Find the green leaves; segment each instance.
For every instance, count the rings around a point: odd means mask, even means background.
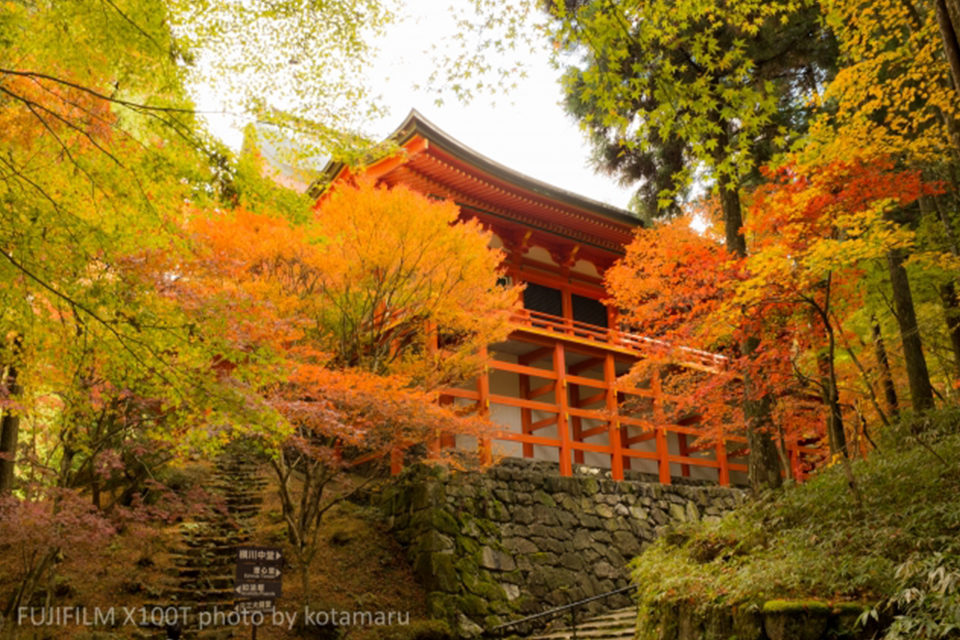
[[[212,81],[225,98],[224,107],[240,120],[258,117],[312,140],[301,146],[308,157],[355,154],[365,140],[344,130],[372,111],[361,71],[368,62],[371,40],[393,16],[379,0],[186,1],[172,0],[9,1],[0,6],[0,246],[0,312],[4,335],[18,336],[23,344],[21,360],[0,348],[0,368],[17,363],[24,387],[23,417],[35,432],[33,458],[60,471],[55,483],[69,484],[104,444],[102,429],[112,434],[109,447],[162,445],[163,454],[183,446],[216,447],[223,440],[228,417],[269,430],[277,422],[265,405],[246,392],[246,386],[277,378],[277,366],[267,353],[250,350],[241,357],[264,365],[252,376],[247,369],[224,381],[224,318],[195,312],[196,301],[172,296],[191,254],[191,239],[182,232],[193,211],[236,205],[268,210],[294,221],[311,215],[306,198],[266,185],[252,161],[237,164],[202,128],[190,96],[198,84]],[[292,105],[288,114],[268,109],[270,102],[284,98]],[[314,125],[303,116],[317,116],[323,121]]]
[[[669,208],[672,201],[654,195],[658,193],[680,194],[695,170],[711,178],[739,184],[755,176],[756,167],[770,159],[769,149],[783,147],[803,122],[801,110],[806,99],[798,90],[798,81],[808,70],[829,60],[831,49],[828,39],[811,38],[809,33],[819,31],[817,7],[814,2],[726,3],[692,0],[668,3],[639,0],[614,4],[598,0],[579,3],[573,12],[554,7],[551,27],[565,60],[579,58],[581,62],[567,63],[564,82],[570,111],[585,123],[597,148],[603,166],[632,179],[647,179],[659,188],[644,187],[647,201],[656,201],[659,208]],[[672,147],[669,163],[659,157]],[[757,144],[776,137],[776,145]]]

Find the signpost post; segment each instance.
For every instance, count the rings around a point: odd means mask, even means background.
[[[236,607],[243,610],[272,611],[276,600],[281,594],[283,556],[280,548],[260,546],[239,546],[237,550],[235,584],[235,592],[241,599],[237,601]],[[257,632],[257,625],[253,624],[251,639],[256,640]]]

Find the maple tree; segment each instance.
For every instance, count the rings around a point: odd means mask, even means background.
[[[921,235],[922,248],[960,255],[956,226],[960,208],[955,179],[960,151],[958,122],[959,86],[952,70],[957,48],[955,25],[960,18],[953,2],[857,2],[853,0],[831,0],[822,2],[827,22],[837,36],[843,58],[843,67],[824,92],[825,104],[830,106],[811,130],[809,155],[835,159],[847,156],[853,148],[864,154],[882,154],[921,172],[928,181],[941,181],[953,187],[935,196],[924,196],[916,209],[897,212],[896,217],[904,224],[927,231]],[[914,299],[931,281],[937,289],[952,353],[954,376],[960,375],[960,303],[956,294],[956,274],[913,271],[908,277],[909,255],[897,250],[889,255],[889,275],[914,406],[920,410],[934,406],[934,395],[920,334],[928,347],[939,340],[940,327],[922,326]],[[922,278],[922,285],[911,287],[910,279]]]
[[[848,432],[859,438],[862,427],[845,428],[844,415],[855,409],[860,420],[864,417],[863,403],[870,403],[879,419],[887,419],[878,403],[877,376],[870,377],[863,362],[872,356],[859,346],[867,340],[857,335],[870,284],[864,273],[894,250],[914,247],[917,234],[889,220],[886,213],[938,192],[940,187],[925,183],[917,171],[897,172],[888,160],[854,160],[813,166],[790,164],[766,172],[770,181],[751,196],[745,233],[753,249],[747,257],[730,257],[712,230],[702,235],[691,228],[689,218],[680,218],[665,225],[639,231],[625,258],[606,274],[607,285],[617,304],[628,311],[628,322],[644,332],[678,346],[691,346],[722,352],[730,365],[721,371],[672,376],[681,391],[673,420],[691,413],[700,415],[706,441],[723,437],[733,424],[742,424],[742,408],[736,401],[746,380],[752,380],[763,397],[771,398],[772,426],[783,462],[788,463],[787,443],[825,439],[831,453],[845,457],[852,453],[848,445]],[[667,351],[639,363],[630,374],[641,379],[679,359],[682,353]],[[759,337],[755,352],[745,353],[742,348],[747,336]]]
[[[194,212],[188,226],[196,248],[196,257],[184,266],[184,277],[168,286],[170,295],[180,300],[201,323],[218,322],[224,376],[245,396],[277,475],[284,515],[307,592],[306,572],[315,552],[321,516],[351,491],[327,491],[356,460],[377,460],[420,445],[432,450],[441,430],[478,435],[488,431],[487,422],[438,405],[437,390],[477,375],[486,345],[507,338],[509,317],[519,300],[517,289],[498,286],[500,252],[488,248],[490,236],[475,222],[458,222],[459,209],[450,202],[434,202],[403,187],[388,189],[364,182],[356,186],[340,184],[321,201],[314,214],[294,220],[240,208],[227,212]],[[450,338],[437,345],[438,332]]]
[[[700,234],[691,227],[691,218],[682,215],[657,226],[638,230],[623,259],[606,272],[606,286],[615,301],[626,311],[625,323],[671,346],[650,353],[630,370],[629,376],[638,386],[656,372],[667,372],[674,404],[667,422],[681,422],[695,415],[702,426],[699,437],[705,445],[737,431],[745,423],[744,382],[749,379],[763,381],[758,391],[768,398],[785,396],[798,386],[788,357],[784,357],[785,334],[782,319],[768,308],[766,316],[756,309],[749,314],[737,312],[729,305],[736,288],[746,277],[745,258],[732,257],[714,232]],[[784,444],[809,428],[809,421],[792,422],[783,402],[766,408],[772,419],[764,434],[773,442],[774,433],[790,424],[789,433],[781,433],[778,461],[785,458]],[[682,361],[682,349],[689,347],[700,348],[726,356],[728,365],[708,372],[692,371],[673,366]],[[742,348],[745,334],[760,336],[763,347],[746,354]]]
[[[160,503],[146,506],[142,498],[164,492],[152,479],[160,468],[190,452],[215,453],[231,433],[222,424],[242,425],[244,395],[216,375],[217,323],[199,324],[182,301],[166,296],[157,284],[157,254],[168,268],[189,258],[189,242],[182,230],[185,202],[202,209],[256,196],[254,182],[207,131],[190,96],[197,84],[213,78],[231,101],[224,107],[243,120],[299,90],[302,101],[289,103],[292,112],[324,118],[311,133],[323,149],[342,151],[359,139],[343,131],[373,107],[359,71],[366,63],[370,40],[392,15],[374,0],[317,4],[298,0],[256,3],[103,0],[12,2],[0,5],[0,321],[0,492],[11,527],[22,514],[51,524],[52,543],[37,552],[36,563],[23,573],[19,592],[25,598],[55,572],[58,554],[86,548],[63,530],[72,525],[94,542],[97,518],[167,517],[181,508]],[[91,503],[100,515],[72,519],[62,496]],[[243,43],[242,58],[222,54]],[[215,415],[223,419],[218,430],[206,431]],[[264,91],[265,76],[283,95]],[[172,267],[159,280],[169,280],[178,272]]]
[[[8,2],[2,6],[3,63],[0,73],[0,115],[3,155],[0,167],[4,225],[0,237],[0,279],[3,283],[5,384],[0,492],[11,489],[19,422],[50,396],[80,396],[108,378],[96,369],[138,371],[123,382],[145,384],[157,405],[163,405],[171,429],[177,420],[188,422],[187,412],[171,409],[202,405],[190,391],[205,386],[195,378],[211,356],[176,306],[153,294],[134,257],[145,251],[183,249],[178,227],[184,200],[203,206],[234,197],[243,178],[227,152],[207,135],[189,94],[195,85],[214,79],[231,101],[226,107],[241,119],[298,90],[301,100],[290,105],[293,113],[324,117],[313,138],[327,150],[358,142],[356,136],[342,131],[372,104],[358,70],[366,63],[370,40],[393,15],[375,0],[337,3],[320,10],[312,3],[298,0],[244,4],[165,1],[87,0],[80,2]],[[55,366],[64,358],[77,365],[77,376],[60,375]],[[138,395],[138,391],[116,384],[112,392]],[[282,96],[264,89],[265,76]],[[242,56],[226,55],[242,43]]]
[[[23,501],[11,496],[0,497],[0,530],[5,541],[16,541],[14,564],[16,576],[4,576],[5,580],[12,578],[16,586],[0,610],[6,620],[15,619],[18,608],[29,603],[37,592],[49,587],[47,580],[63,549],[68,548],[80,553],[90,553],[105,542],[115,532],[110,523],[77,492],[60,490],[47,497],[57,503],[57,510],[51,510],[43,501]],[[9,628],[16,625],[8,625],[4,630],[5,637],[13,637],[14,631]]]
[[[774,305],[789,313],[813,314],[806,323],[812,335],[797,342],[816,347],[816,376],[794,365],[797,374],[819,386],[827,411],[827,431],[831,452],[847,455],[836,363],[845,320],[862,307],[863,268],[871,263],[885,259],[890,252],[914,246],[915,234],[889,220],[886,212],[910,205],[923,196],[937,192],[934,186],[924,184],[918,172],[896,172],[888,160],[852,160],[810,167],[786,165],[771,176],[771,182],[758,190],[745,232],[754,239],[754,251],[745,263],[751,275],[739,286],[730,304],[745,310],[757,305]]]

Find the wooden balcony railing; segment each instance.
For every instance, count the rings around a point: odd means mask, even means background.
[[[687,347],[675,347],[668,342],[612,328],[606,328],[580,321],[528,309],[522,309],[514,314],[512,320],[519,328],[556,334],[578,341],[591,343],[602,348],[611,347],[635,353],[639,357],[656,352],[671,354],[678,359],[678,364],[708,371],[716,371],[725,367],[728,361],[725,356]]]
[[[602,359],[603,378],[593,378],[570,373],[565,363],[565,346],[561,340],[552,347],[551,367],[533,366],[533,362],[509,362],[490,357],[484,374],[480,376],[474,388],[446,389],[442,395],[448,398],[474,403],[480,413],[489,416],[496,406],[520,410],[519,425],[497,431],[479,444],[487,460],[492,456],[493,442],[520,443],[523,457],[534,457],[534,447],[553,449],[562,475],[571,475],[573,463],[583,463],[586,453],[598,454],[607,459],[614,479],[623,479],[625,471],[634,467],[631,461],[653,460],[659,481],[668,485],[675,476],[690,477],[693,468],[712,469],[713,478],[721,485],[731,484],[730,472],[747,472],[746,464],[736,459],[745,457],[746,438],[735,432],[708,440],[698,425],[670,423],[665,406],[677,400],[661,388],[659,377],[656,373],[647,388],[626,386],[616,378],[614,354],[609,351]],[[793,477],[803,479],[806,458],[818,453],[816,449],[792,444],[787,447]],[[517,374],[520,383],[518,396],[491,392],[491,378],[495,372]],[[638,400],[647,408],[642,411],[628,408],[629,400]],[[542,319],[534,317],[532,322],[541,323]],[[541,433],[551,427],[549,436]],[[445,446],[453,446],[450,439]]]
[[[650,461],[661,483],[669,484],[674,477],[705,476],[704,472],[692,473],[695,468],[708,469],[719,484],[730,485],[732,472],[745,472],[746,438],[735,432],[708,439],[697,425],[670,423],[667,407],[678,400],[662,389],[657,371],[645,388],[630,387],[616,378],[616,357],[641,358],[656,353],[668,353],[677,364],[712,373],[727,367],[726,357],[704,351],[672,345],[664,341],[523,308],[512,317],[522,343],[524,332],[551,338],[546,348],[540,340],[539,348],[511,363],[488,354],[485,370],[470,388],[447,388],[440,393],[440,403],[458,402],[475,405],[477,413],[489,417],[497,406],[519,411],[519,425],[514,412],[510,426],[493,432],[479,441],[481,458],[492,460],[495,442],[520,444],[523,458],[543,458],[543,448],[555,450],[548,457],[558,461],[561,475],[572,475],[574,464],[582,464],[589,453],[608,459],[613,479],[624,479],[624,471]],[[793,478],[803,480],[808,460],[818,455],[818,450],[793,443],[786,447]],[[517,375],[517,395],[492,392],[490,379],[497,372]],[[583,362],[567,367],[567,348],[584,353],[583,346],[591,346],[589,362],[595,377],[586,377]],[[458,446],[454,435],[441,432],[432,446],[439,448]],[[402,447],[391,454],[391,468],[398,473],[403,461]],[[630,400],[638,401],[645,409],[630,408]]]

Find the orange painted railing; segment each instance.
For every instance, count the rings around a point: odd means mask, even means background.
[[[550,369],[492,359],[487,362],[487,370],[518,374],[527,383],[521,385],[521,398],[490,392],[489,374],[484,375],[474,389],[447,389],[442,394],[448,398],[459,398],[476,404],[479,409],[488,414],[494,405],[521,409],[520,432],[502,429],[493,433],[490,441],[481,444],[487,458],[491,456],[493,442],[521,443],[524,457],[533,457],[534,446],[555,449],[562,475],[571,475],[573,463],[582,463],[584,454],[591,453],[609,456],[609,467],[615,479],[622,479],[634,460],[653,460],[660,483],[669,484],[674,477],[690,477],[693,468],[715,469],[715,480],[722,485],[730,485],[730,472],[747,472],[747,465],[730,460],[744,456],[747,439],[737,434],[726,434],[719,440],[697,444],[704,432],[696,426],[667,423],[662,406],[672,398],[663,392],[656,377],[649,388],[643,389],[623,386],[613,374],[613,355],[608,356],[603,380],[565,373],[563,343],[556,343],[553,357],[554,366]],[[803,460],[817,451],[812,447],[789,446],[788,450],[793,476],[803,479]],[[622,414],[622,401],[630,397],[645,398],[650,405],[649,416]],[[570,386],[576,384],[578,398],[580,389],[586,388],[600,391],[587,396],[588,402],[571,403]],[[546,436],[536,433],[546,427],[556,427],[556,435]],[[529,388],[532,379],[544,381],[535,389]],[[597,436],[605,436],[605,442],[589,442]],[[639,444],[652,442],[653,447],[635,448]],[[602,404],[592,409],[576,405]],[[594,425],[584,426],[583,420],[593,421]],[[674,451],[670,447],[671,433],[674,440]],[[533,411],[541,414],[535,421]],[[710,457],[697,456],[706,452]]]
[[[679,364],[704,371],[719,371],[728,365],[725,357],[705,351],[683,347],[676,348],[664,341],[526,309],[517,312],[512,320],[519,331],[551,338],[549,347],[536,350],[537,355],[511,363],[488,356],[486,367],[472,388],[449,388],[440,393],[441,404],[461,399],[475,405],[479,414],[489,416],[493,406],[509,407],[521,410],[520,431],[501,429],[480,440],[481,458],[491,460],[494,442],[521,443],[523,457],[534,458],[534,446],[555,449],[561,475],[571,475],[574,463],[583,463],[586,453],[608,456],[612,478],[621,480],[634,461],[653,460],[659,482],[669,485],[674,477],[690,477],[694,468],[714,469],[717,483],[729,486],[731,472],[747,472],[747,464],[730,460],[745,457],[747,439],[734,433],[708,441],[702,438],[704,432],[696,426],[668,423],[663,405],[676,399],[663,391],[656,372],[647,388],[628,387],[616,379],[615,353],[638,359],[655,352],[671,354]],[[602,379],[579,375],[581,366],[566,367],[566,348],[576,349],[588,346],[604,353],[593,361],[603,370]],[[518,374],[519,397],[491,392],[490,371]],[[793,478],[803,479],[804,461],[819,452],[815,448],[788,445],[788,455]],[[647,407],[640,416],[623,407],[624,401],[631,397],[642,398]],[[448,434],[441,434],[434,447],[455,447],[455,440]],[[391,459],[392,470],[399,472],[403,459],[399,449]],[[536,432],[549,427],[557,428],[554,436],[543,436]],[[550,359],[550,368],[532,365]],[[602,435],[605,442],[588,441]],[[530,386],[537,379],[539,387]]]
[[[513,314],[512,321],[520,327],[542,331],[547,331],[577,340],[590,342],[600,347],[611,347],[634,352],[639,356],[649,355],[653,352],[672,353],[678,358],[678,363],[700,369],[714,371],[724,368],[727,363],[727,357],[706,351],[685,347],[675,347],[668,342],[616,329],[602,327],[588,323],[528,309],[522,309]]]

